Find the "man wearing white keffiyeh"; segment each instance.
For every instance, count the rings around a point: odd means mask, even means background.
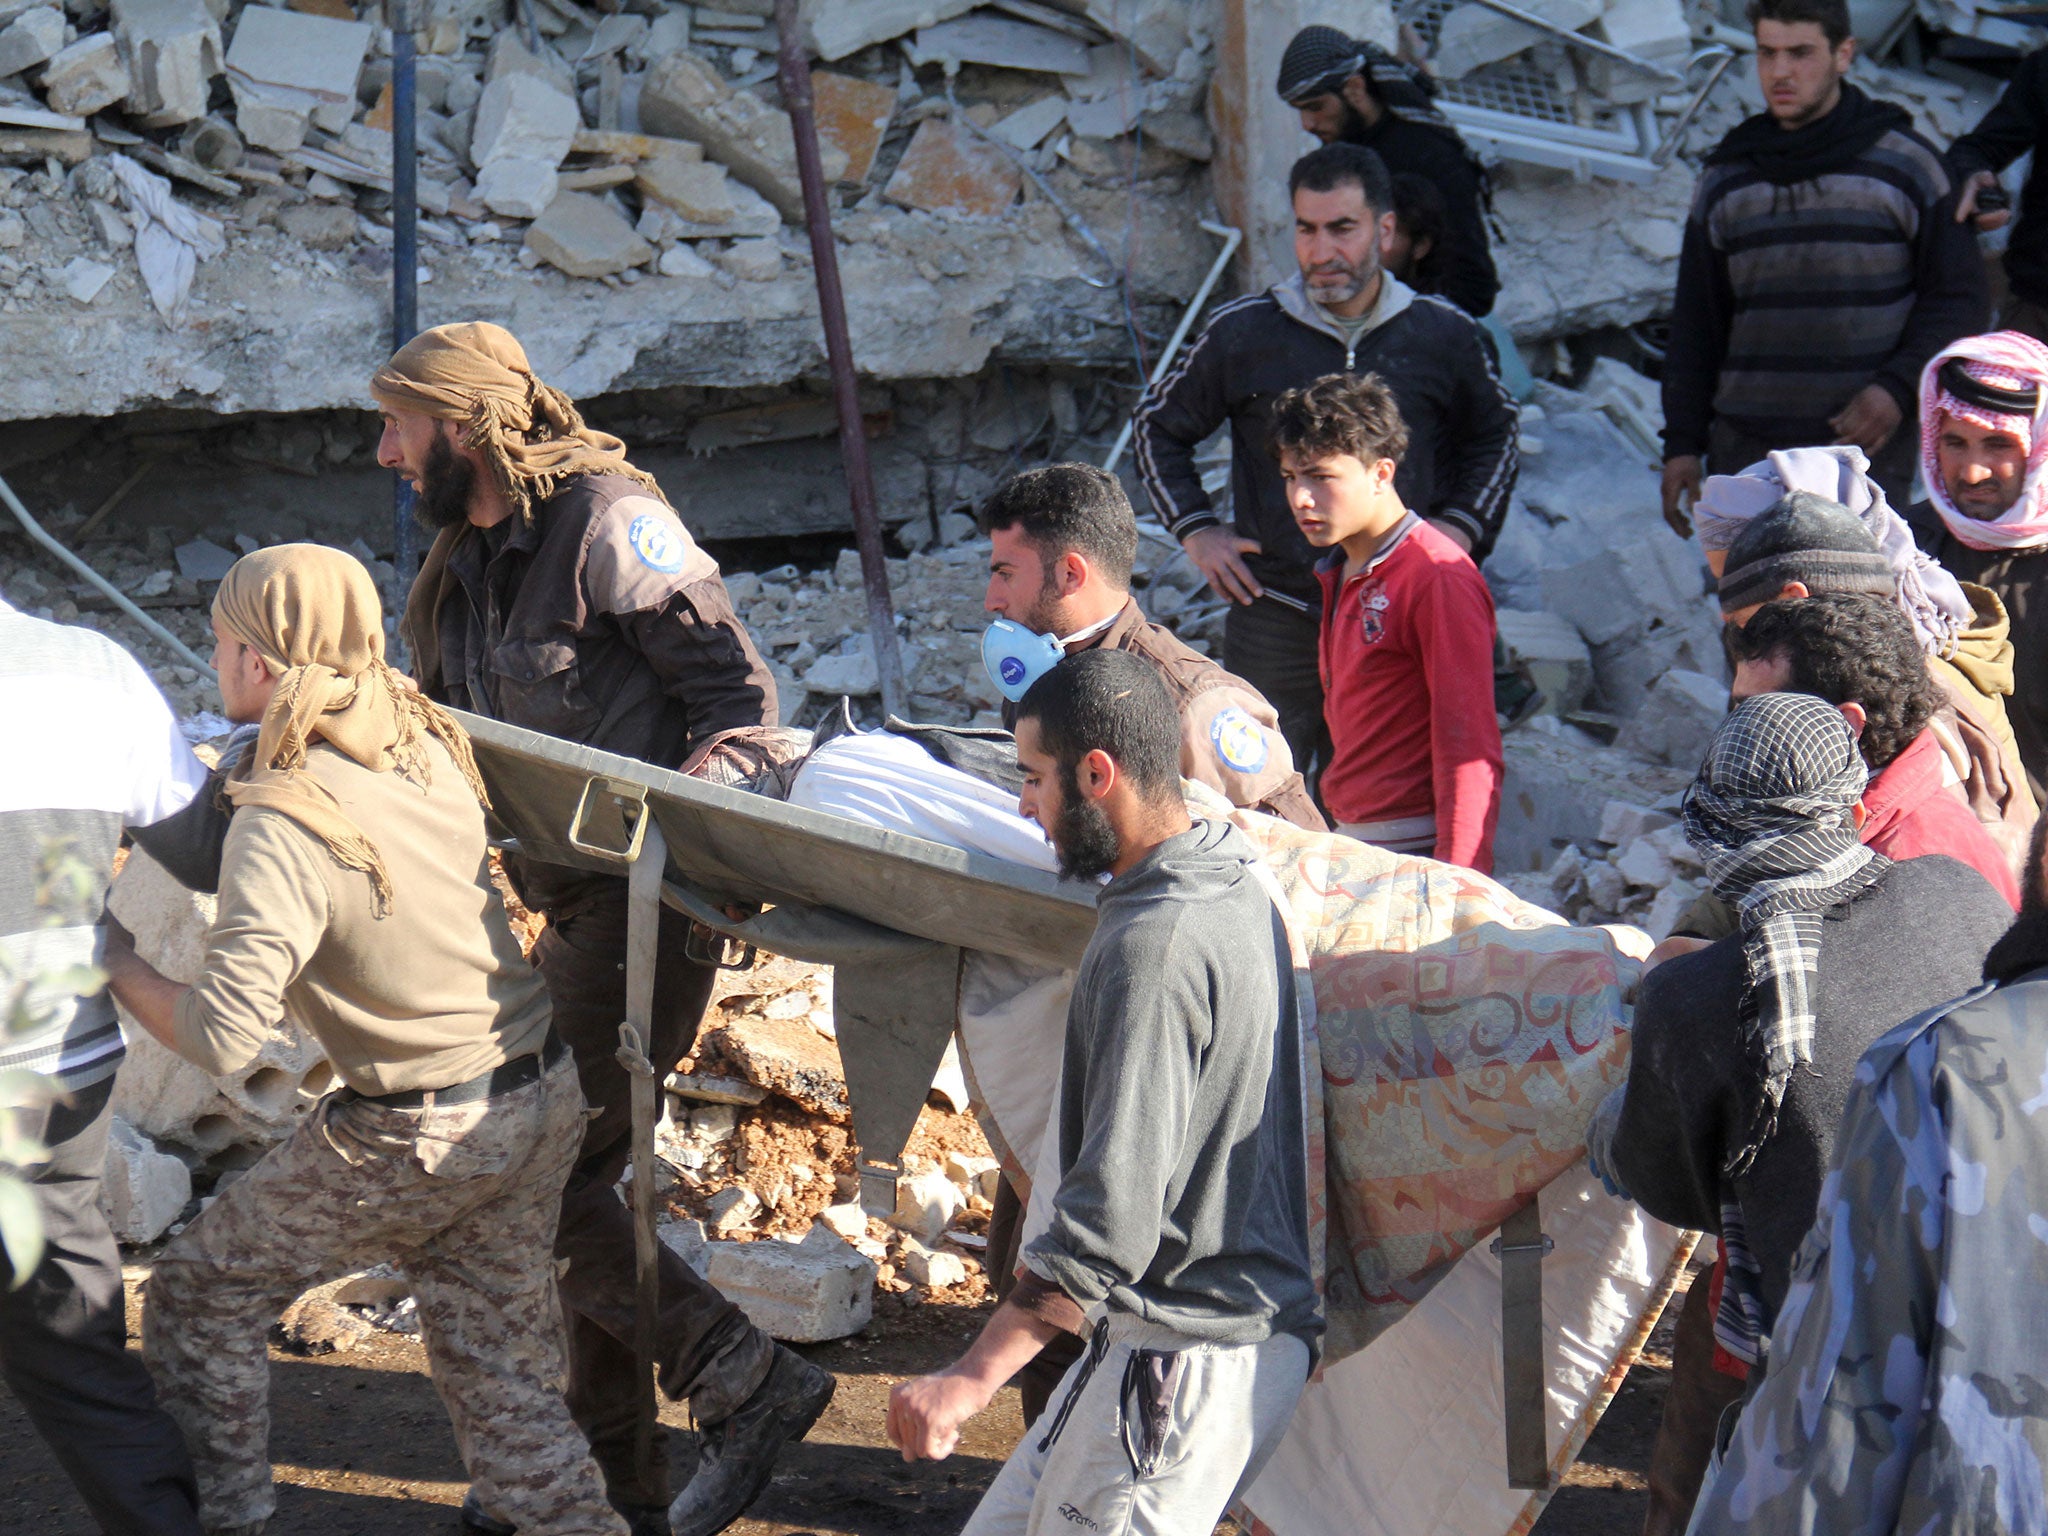
[[[1682,1531],[1704,1470],[1720,1408],[1741,1395],[1739,1380],[1759,1357],[1790,1282],[1792,1255],[1811,1224],[1857,1058],[1894,1023],[1968,990],[2011,908],[1977,872],[1943,855],[1889,861],[1859,843],[1856,824],[1867,771],[1843,713],[1810,694],[1768,693],[1743,702],[1725,721],[1683,805],[1684,827],[1718,894],[1740,911],[1741,932],[1648,970],[1637,993],[1628,1083],[1601,1106],[1587,1140],[1597,1171],[1659,1219],[1718,1235],[1722,1262],[1712,1282],[1695,1283],[1678,1324],[1672,1381],[1650,1469],[1649,1532]]]

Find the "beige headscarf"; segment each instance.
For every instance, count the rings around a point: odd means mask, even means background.
[[[254,649],[279,680],[260,725],[256,747],[223,790],[235,805],[277,809],[323,841],[341,865],[369,874],[378,918],[391,911],[392,881],[380,852],[327,788],[303,771],[311,743],[321,739],[372,772],[394,772],[423,785],[431,781],[426,735],[439,738],[481,804],[489,803],[465,733],[446,711],[405,686],[386,661],[381,605],[370,573],[352,555],[320,544],[291,544],[266,549],[239,559],[217,589],[212,616],[222,631]]]
[[[638,481],[656,496],[663,496],[653,476],[630,464],[622,440],[587,427],[569,396],[537,378],[519,342],[504,328],[484,321],[435,326],[414,338],[374,375],[369,389],[381,407],[467,423],[466,445],[480,452],[520,517],[529,518],[533,502],[548,500],[563,479],[582,474],[616,474]]]

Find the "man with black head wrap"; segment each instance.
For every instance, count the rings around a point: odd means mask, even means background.
[[[1422,178],[1441,195],[1446,226],[1433,256],[1434,286],[1424,291],[1440,293],[1477,318],[1490,313],[1501,285],[1490,252],[1485,222],[1488,193],[1484,170],[1433,99],[1435,81],[1371,43],[1357,40],[1334,28],[1320,25],[1301,28],[1284,52],[1276,88],[1282,100],[1300,112],[1303,127],[1325,143],[1348,142],[1376,150],[1396,178],[1408,173]]]
[[[1643,978],[1636,1007],[1628,1082],[1598,1109],[1587,1141],[1594,1168],[1659,1219],[1720,1237],[1719,1307],[1709,1307],[1705,1281],[1684,1308],[1674,1352],[1674,1385],[1652,1462],[1649,1533],[1682,1531],[1707,1463],[1717,1408],[1738,1393],[1727,1377],[1756,1364],[1787,1291],[1794,1251],[1810,1227],[1858,1057],[1895,1023],[1969,989],[2010,918],[2009,904],[1977,872],[1943,855],[1888,861],[1857,838],[1867,771],[1854,733],[1838,709],[1810,694],[1768,693],[1745,701],[1725,719],[1683,804],[1683,825],[1717,895],[1739,912],[1738,933],[1653,967]],[[1715,1354],[1737,1361],[1714,1389]]]

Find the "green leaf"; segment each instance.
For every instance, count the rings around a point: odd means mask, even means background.
[[[17,1289],[32,1276],[40,1264],[44,1249],[44,1239],[39,1210],[28,1185],[17,1179],[0,1177],[0,1248],[4,1248],[12,1267],[14,1276],[10,1289]]]

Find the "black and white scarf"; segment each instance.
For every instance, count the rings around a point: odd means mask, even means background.
[[[1772,1130],[1791,1073],[1812,1061],[1822,913],[1877,881],[1891,865],[1860,842],[1853,814],[1869,778],[1853,733],[1839,710],[1813,695],[1774,692],[1744,701],[1723,723],[1681,808],[1686,835],[1705,865],[1713,892],[1739,911],[1746,977],[1739,1024],[1754,1083],[1743,1136],[1724,1170],[1732,1176],[1745,1171]]]

